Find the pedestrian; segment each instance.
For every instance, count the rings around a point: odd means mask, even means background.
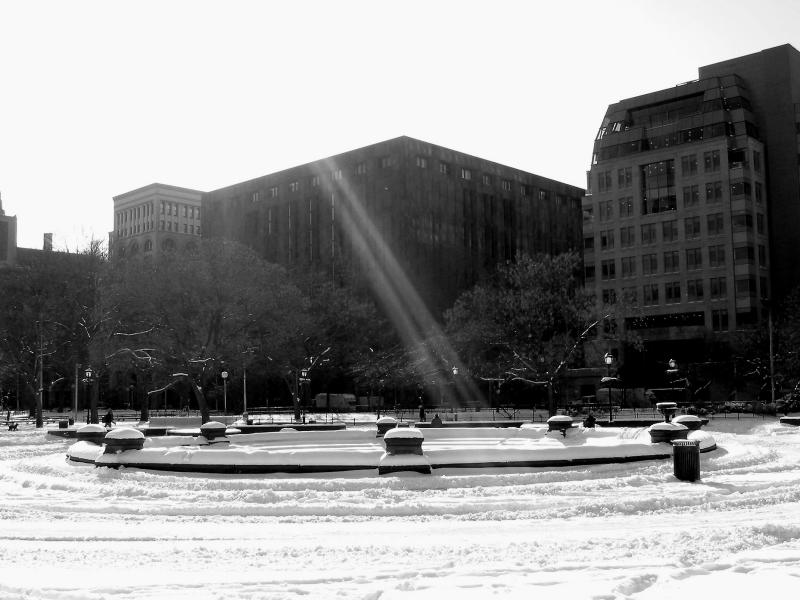
[[[583,425],[584,427],[589,428],[594,428],[596,423],[596,420],[592,412],[584,419]]]
[[[109,408],[107,412],[104,416],[102,420],[105,426],[110,429],[113,423],[114,424],[115,424],[114,415],[112,409]]]
[[[424,421],[426,420],[426,416],[424,406],[425,405],[421,404],[419,406],[419,421],[423,422]]]

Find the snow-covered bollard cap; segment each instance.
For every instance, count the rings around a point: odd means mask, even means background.
[[[209,421],[200,426],[200,433],[209,440],[212,440],[216,438],[225,436],[227,426],[221,422],[213,421]]]
[[[677,424],[681,424],[692,430],[700,429],[702,425],[702,419],[695,415],[686,414],[677,416],[672,419],[672,423]]]
[[[573,423],[573,417],[566,415],[555,415],[547,419],[547,423]]]
[[[103,425],[97,424],[88,424],[79,428],[76,433],[76,436],[79,441],[85,441],[98,444],[101,444],[106,435],[107,431]]]
[[[144,439],[145,437],[144,433],[136,429],[128,427],[120,427],[107,432],[105,436],[105,440],[113,439],[111,440],[120,439]]]
[[[376,424],[386,424],[397,423],[397,419],[393,417],[389,416],[384,416],[386,417],[379,418],[376,422]]]
[[[409,427],[405,428],[395,428],[388,431],[384,434],[384,439],[424,439],[423,432],[418,428]]]
[[[108,432],[105,437],[105,453],[116,453],[128,450],[139,450],[143,448],[145,436],[141,431],[128,427],[121,427]]]
[[[663,410],[676,410],[677,408],[677,403],[675,402],[658,402],[660,403],[656,403],[656,409],[660,411]]]
[[[679,423],[671,422],[662,422],[651,425],[649,428],[650,431],[682,431],[688,429],[686,426]]]

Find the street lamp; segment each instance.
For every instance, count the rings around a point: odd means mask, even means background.
[[[607,371],[606,377],[601,379],[601,384],[606,382],[608,392],[609,414],[609,422],[613,421],[613,406],[612,401],[611,384],[616,379],[611,377],[610,372],[611,366],[614,361],[614,357],[610,352],[606,352],[603,358]]]
[[[223,380],[223,411],[226,416],[227,414],[227,379],[229,374],[227,370],[223,370],[220,374]]]
[[[300,372],[301,395],[302,415],[302,419],[304,424],[306,417],[305,414],[307,401],[308,391],[308,386],[310,382],[310,368],[302,368]]]
[[[98,421],[96,413],[97,408],[94,399],[94,391],[95,373],[90,365],[85,368],[84,372],[85,380],[89,388],[89,402],[87,408],[87,423],[97,423]]]
[[[675,397],[674,393],[675,389],[675,383],[676,379],[675,377],[678,373],[677,363],[674,359],[670,358],[667,363],[668,368],[666,371],[667,376],[669,377],[671,386],[671,390],[670,401],[674,401]]]

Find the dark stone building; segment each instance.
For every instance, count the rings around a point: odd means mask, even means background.
[[[400,137],[203,194],[202,205],[204,216],[204,236],[232,239],[254,248],[267,260],[280,264],[312,268],[334,277],[340,267],[351,265],[376,287],[401,297],[411,285],[427,308],[438,316],[458,295],[501,262],[513,259],[516,253],[558,253],[581,248],[580,206],[582,189],[408,137]]]

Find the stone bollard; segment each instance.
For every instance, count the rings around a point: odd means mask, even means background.
[[[99,424],[89,424],[78,429],[76,435],[78,441],[85,441],[99,445],[103,443],[105,437],[108,432],[104,426]]]
[[[431,470],[430,461],[423,455],[422,446],[424,439],[423,432],[416,428],[394,428],[384,433],[384,439],[386,450],[379,462],[378,471],[380,475],[397,472],[408,471],[430,474]]]
[[[671,422],[677,424],[681,424],[685,426],[690,430],[699,430],[702,426],[702,419],[695,415],[686,414],[674,417]]]
[[[665,422],[670,422],[672,418],[677,412],[677,403],[673,402],[661,402],[656,404],[656,409],[664,415]]]
[[[388,431],[393,428],[397,427],[397,420],[392,417],[387,416],[381,418],[376,421],[377,431],[376,437],[382,437]]]
[[[559,431],[565,438],[567,431],[572,427],[573,421],[573,417],[566,415],[555,415],[547,419],[548,431]]]
[[[104,436],[105,447],[104,454],[113,454],[129,450],[140,450],[143,448],[145,437],[143,433],[135,429],[126,427],[122,427],[110,431]]]
[[[227,426],[221,422],[213,421],[209,421],[202,425],[200,428],[201,435],[211,444],[223,442],[230,442],[226,437]]]
[[[657,423],[648,428],[652,443],[669,442],[680,439],[686,439],[689,429],[684,425],[676,423],[663,422]]]
[[[693,482],[700,478],[700,459],[699,440],[676,440],[672,442],[673,447],[674,473],[675,477],[680,480]]]

